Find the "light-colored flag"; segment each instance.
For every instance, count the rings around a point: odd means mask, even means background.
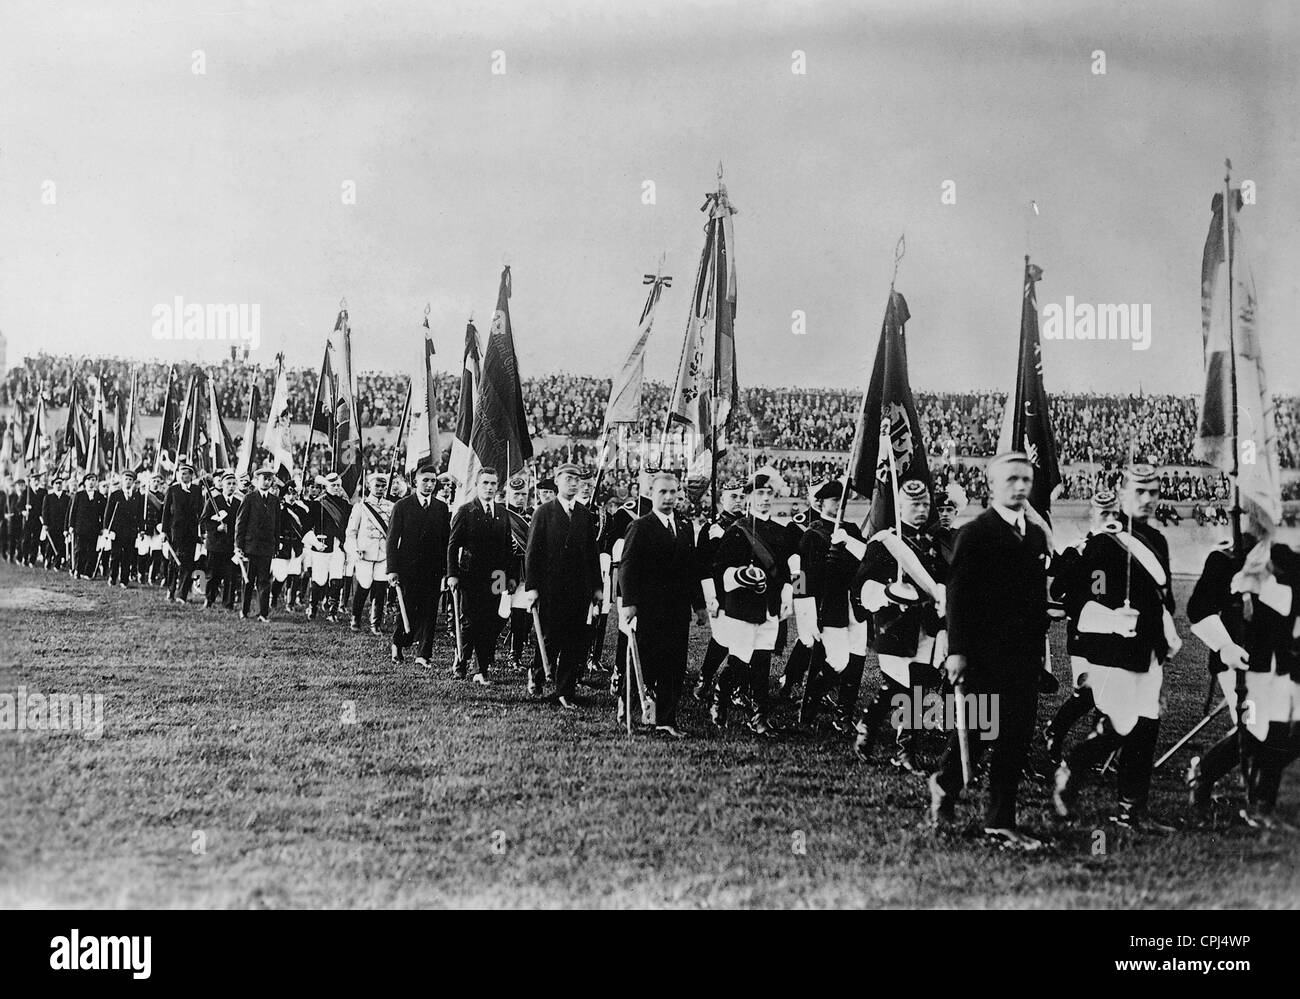
[[[1226,208],[1222,192],[1212,200],[1212,218],[1203,253],[1202,274],[1202,341],[1206,383],[1194,446],[1195,457],[1228,473],[1237,471],[1241,505],[1247,521],[1242,527],[1264,539],[1281,520],[1282,507],[1274,408],[1267,387],[1258,331],[1256,290],[1236,215],[1243,204],[1239,189],[1232,189]],[[1233,358],[1235,353],[1237,459],[1234,463],[1233,418]]]
[[[294,465],[291,429],[292,420],[289,408],[289,386],[283,363],[283,353],[277,356],[277,372],[270,410],[261,447],[270,453],[278,477],[285,482],[292,481],[294,474]]]

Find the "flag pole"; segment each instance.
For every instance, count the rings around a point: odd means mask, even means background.
[[[1228,330],[1231,394],[1232,483],[1233,487],[1232,535],[1234,557],[1241,557],[1243,545],[1241,522],[1239,475],[1239,447],[1238,385],[1236,368],[1233,269],[1232,213],[1235,209],[1235,201],[1232,197],[1230,159],[1225,159],[1224,198],[1223,209],[1224,242],[1227,277]]]

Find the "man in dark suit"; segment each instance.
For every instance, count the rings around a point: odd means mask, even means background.
[[[25,495],[24,511],[24,532],[22,554],[24,563],[30,566],[35,565],[41,549],[41,510],[47,493],[44,484],[44,476],[40,473],[34,473],[29,481]]]
[[[652,512],[634,521],[626,534],[619,574],[622,613],[632,633],[651,703],[644,706],[657,731],[675,739],[684,737],[677,725],[677,712],[684,682],[692,607],[701,626],[707,620],[697,564],[693,525],[675,513],[679,484],[675,474],[660,471],[651,482]],[[620,717],[626,702],[625,696],[620,696]]]
[[[429,669],[436,623],[435,607],[447,561],[447,552],[450,530],[450,513],[447,505],[433,495],[437,475],[433,465],[426,461],[416,470],[416,491],[394,504],[387,542],[387,570],[391,586],[397,591],[409,618],[410,630],[406,629],[399,614],[393,637],[392,658],[394,662],[402,662],[402,650],[412,644],[416,645],[416,665]]]
[[[513,577],[510,524],[504,505],[496,499],[499,478],[495,468],[483,467],[478,470],[475,479],[475,497],[462,505],[452,518],[447,556],[447,585],[458,605],[462,643],[452,669],[453,676],[462,679],[467,675],[470,658],[475,658],[476,667],[472,682],[486,686],[491,684],[488,674],[493,663],[495,644],[504,621],[499,613],[503,596],[513,591],[518,580]]]
[[[172,550],[172,563],[168,569],[168,600],[186,602],[193,580],[195,552],[198,543],[200,520],[203,502],[199,487],[194,484],[194,467],[186,461],[181,461],[177,468],[177,480],[168,490],[163,502],[162,527],[168,544]]]
[[[207,583],[205,592],[204,609],[212,607],[220,596],[226,609],[233,609],[239,572],[233,561],[235,549],[235,526],[240,504],[235,494],[236,476],[233,470],[226,470],[220,477],[220,492],[210,493],[205,497],[201,522],[204,533],[204,543],[207,559]]]
[[[590,511],[577,500],[581,472],[577,465],[565,462],[556,471],[557,498],[541,505],[533,516],[525,562],[527,599],[537,608],[546,655],[551,657],[557,690],[549,700],[567,709],[576,709],[575,693],[576,683],[590,647],[592,618],[602,596],[595,521]],[[541,687],[543,663],[534,661],[529,688],[531,692]]]
[[[979,715],[997,720],[987,731],[976,731],[971,720],[967,721],[972,767],[991,743],[984,833],[999,844],[1029,851],[1043,846],[1041,841],[1016,829],[1016,795],[1027,760],[1034,725],[1048,623],[1046,578],[1052,547],[1040,518],[1028,504],[1034,468],[1025,454],[1011,451],[992,458],[987,469],[991,506],[958,532],[945,596],[949,647],[946,668],[950,680],[964,696],[958,706],[969,705],[971,695],[989,702]],[[930,776],[931,816],[937,825],[950,824],[963,783],[958,734],[954,729],[938,771]]]
[[[77,492],[69,504],[67,527],[72,533],[76,576],[87,579],[92,577],[98,555],[96,543],[104,521],[105,501],[98,489],[97,475],[88,471],[82,478],[83,488]]]
[[[106,512],[106,527],[110,535],[110,559],[109,582],[126,589],[131,579],[136,554],[135,547],[140,527],[140,503],[135,492],[136,474],[128,469],[123,475],[122,486],[108,495]]]
[[[52,474],[50,488],[46,495],[41,511],[42,532],[45,538],[47,558],[47,567],[58,569],[64,568],[67,555],[65,532],[71,498],[64,490],[64,480],[62,475],[56,472]]]
[[[234,556],[247,574],[243,589],[241,619],[249,616],[254,590],[258,598],[258,620],[263,623],[269,622],[271,575],[271,562],[277,553],[280,525],[280,498],[270,490],[275,470],[264,466],[255,473],[255,489],[238,502],[234,530]]]

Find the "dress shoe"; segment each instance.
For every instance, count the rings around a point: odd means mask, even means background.
[[[359,633],[361,630],[360,622],[354,619],[350,623],[349,627],[350,631],[354,633]]]
[[[370,635],[377,637],[382,637],[383,633],[380,629],[378,625],[372,624],[370,627]]]
[[[660,734],[675,740],[685,739],[687,735],[671,725],[660,724],[655,726],[655,731]]]
[[[396,644],[392,644],[390,647],[390,653],[391,661],[395,664],[402,663],[404,659],[401,649]]]
[[[531,673],[527,679],[526,688],[526,693],[530,696],[537,697],[541,692],[541,687],[533,677]]]
[[[859,722],[855,728],[855,736],[853,746],[853,751],[856,757],[863,762],[869,762],[874,740],[871,734],[863,723]]]
[[[493,685],[493,681],[484,674],[480,672],[473,675],[472,682],[475,684],[486,687]]]
[[[259,615],[257,619],[259,623],[265,624],[269,623],[269,617],[266,615]]]
[[[420,668],[425,669],[431,669],[430,664],[428,659],[422,656],[417,656],[415,660],[415,665]]]
[[[565,710],[574,711],[578,710],[579,706],[575,701],[566,696],[557,696],[556,702],[560,708]]]
[[[761,714],[756,712],[751,716],[746,725],[750,732],[761,737],[769,737],[773,735],[773,731]]]

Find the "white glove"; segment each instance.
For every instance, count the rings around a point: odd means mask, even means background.
[[[1249,666],[1249,655],[1246,649],[1234,643],[1230,642],[1218,650],[1219,657],[1225,666],[1235,670],[1247,670]]]

